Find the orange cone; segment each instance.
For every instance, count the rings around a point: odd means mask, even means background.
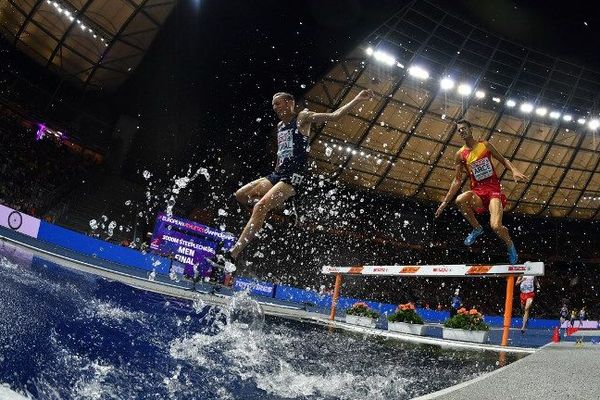
[[[560,342],[560,335],[559,328],[557,327],[555,327],[553,333],[552,342],[556,343]]]

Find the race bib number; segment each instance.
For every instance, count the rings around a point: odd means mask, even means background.
[[[298,174],[294,173],[291,178],[290,181],[292,185],[296,186],[301,184],[304,178],[303,176]]]
[[[293,142],[293,131],[291,128],[286,130],[282,130],[278,132],[278,149],[277,153],[278,159],[278,165],[281,165],[285,160],[290,159],[293,155],[294,151]]]
[[[476,181],[481,181],[494,175],[494,173],[492,165],[488,157],[486,157],[473,162],[470,166],[474,177]]]

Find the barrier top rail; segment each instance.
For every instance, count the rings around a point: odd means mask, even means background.
[[[470,277],[524,275],[533,276],[543,276],[545,271],[544,262],[526,262],[522,264],[509,265],[501,264],[494,265],[490,264],[471,264],[415,265],[391,265],[387,266],[365,265],[359,265],[348,267],[325,266],[321,269],[323,274],[334,275],[338,274],[343,275],[397,276],[443,277]]]

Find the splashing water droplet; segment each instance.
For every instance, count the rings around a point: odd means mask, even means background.
[[[148,275],[148,280],[153,281],[155,280],[156,274],[156,270],[152,269],[154,270]]]
[[[228,307],[229,315],[229,324],[237,328],[255,331],[262,331],[264,324],[264,311],[258,302],[249,297],[249,295],[245,292],[241,292],[234,295],[231,300]]]

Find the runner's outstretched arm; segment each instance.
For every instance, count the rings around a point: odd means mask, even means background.
[[[356,105],[374,97],[372,90],[362,90],[353,100],[331,113],[319,113],[308,111],[302,111],[299,115],[299,124],[303,125],[309,123],[314,123],[318,124],[332,121],[336,121],[346,114]]]
[[[440,205],[436,211],[435,216],[436,218],[440,216],[448,204],[453,199],[460,188],[462,184],[462,180],[464,169],[461,160],[460,155],[457,151],[455,159],[455,176],[449,189],[443,201]]]

